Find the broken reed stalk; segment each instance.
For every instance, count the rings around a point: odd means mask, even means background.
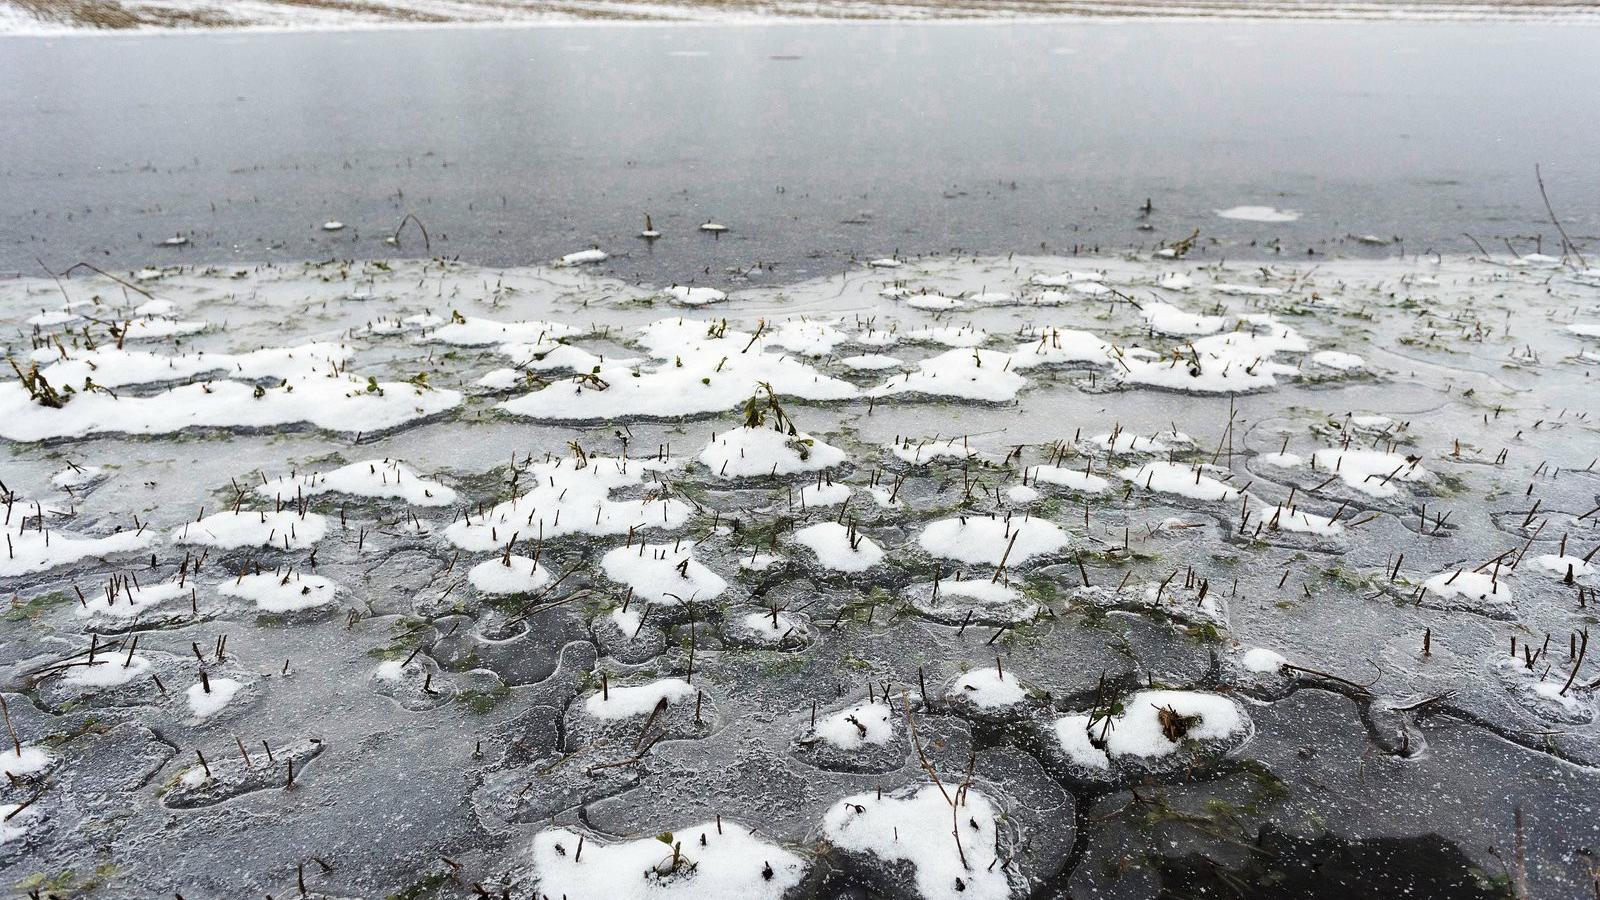
[[[1568,236],[1562,224],[1554,211],[1549,199],[1542,177],[1541,166],[1536,162],[1535,169],[1536,179],[1544,204],[1553,224],[1557,229],[1564,243],[1564,254],[1569,251],[1577,258],[1581,266],[1587,268],[1587,263],[1582,254]]]
[[[0,694],[0,716],[3,716],[4,724],[13,743],[16,755],[21,758],[22,753],[22,749],[19,738],[12,722],[9,712],[9,708],[3,694]]]
[[[933,765],[926,755],[917,732],[915,721],[907,694],[902,690],[902,700],[905,710],[909,736],[918,756],[920,764],[952,809],[952,836],[955,841],[959,859],[963,868],[970,871],[971,867],[966,859],[963,846],[961,842],[958,822],[959,806],[956,800],[945,787],[939,778]]]
[[[414,213],[408,212],[400,221],[390,241],[397,247],[401,246],[400,237],[407,223],[414,223],[421,232],[425,242],[425,252],[431,253],[431,241],[425,227],[421,221]]]

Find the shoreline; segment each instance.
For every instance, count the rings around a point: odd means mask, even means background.
[[[1075,6],[1049,15],[964,14],[927,16],[790,15],[783,13],[716,13],[694,3],[682,6],[685,16],[652,17],[643,9],[638,17],[563,15],[495,20],[310,22],[290,24],[268,22],[210,27],[149,25],[127,28],[48,23],[4,16],[11,10],[0,6],[0,39],[32,39],[215,35],[238,36],[261,34],[326,34],[507,29],[522,30],[547,29],[714,27],[765,28],[792,26],[1016,26],[1066,24],[1124,25],[1138,23],[1207,24],[1339,24],[1358,23],[1481,25],[1519,24],[1600,26],[1600,7],[1572,5],[1423,4],[1407,6],[1359,3],[1312,10],[1297,9],[1290,5],[1262,9],[1244,5],[1209,9],[1185,8],[1169,11],[1152,4],[1145,12],[1123,6],[1104,12]]]

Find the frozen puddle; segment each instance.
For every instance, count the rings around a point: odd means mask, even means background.
[[[772,285],[758,269],[708,285],[634,284],[609,277],[606,248],[589,248],[544,267],[492,271],[436,261],[143,269],[124,278],[0,281],[9,377],[0,387],[5,592],[0,863],[22,889],[79,890],[93,872],[107,895],[668,898],[1156,896],[1192,854],[1231,866],[1266,833],[1408,841],[1435,833],[1481,872],[1499,872],[1521,807],[1529,896],[1582,896],[1588,882],[1579,848],[1599,845],[1600,665],[1588,644],[1600,588],[1600,438],[1595,398],[1597,279],[1549,257],[1213,264],[1180,258],[879,258],[827,279]],[[1240,206],[1217,215],[1276,223],[1293,212]]]

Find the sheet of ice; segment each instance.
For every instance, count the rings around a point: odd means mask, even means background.
[[[840,364],[853,371],[871,372],[902,368],[904,364],[901,360],[895,357],[882,354],[865,354],[846,357],[839,360]]]
[[[1098,283],[1105,281],[1105,273],[1098,271],[1069,271],[1054,273],[1037,273],[1030,277],[1030,283],[1041,286],[1050,287],[1070,287],[1077,284]]]
[[[1266,297],[1274,297],[1283,295],[1283,289],[1276,287],[1221,282],[1211,285],[1212,292],[1235,296]]]
[[[989,341],[989,334],[984,330],[972,324],[963,325],[933,325],[906,331],[901,336],[904,342],[934,344],[952,348],[969,348],[978,347]]]

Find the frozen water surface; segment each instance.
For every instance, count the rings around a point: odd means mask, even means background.
[[[1599,665],[1587,647],[1600,568],[1600,457],[1594,388],[1600,296],[1594,276],[1526,256],[1508,263],[1432,256],[1283,265],[1196,263],[1177,254],[1095,258],[883,257],[830,277],[779,286],[732,285],[712,308],[684,308],[706,295],[616,279],[593,253],[550,268],[487,269],[442,261],[151,267],[126,274],[0,282],[6,352],[18,368],[1,387],[5,506],[0,668],[10,730],[0,747],[0,870],[18,888],[122,896],[453,896],[691,897],[1114,897],[1309,881],[1406,896],[1585,896],[1594,878],[1584,848],[1600,845]],[[136,319],[195,325],[128,329]]]

